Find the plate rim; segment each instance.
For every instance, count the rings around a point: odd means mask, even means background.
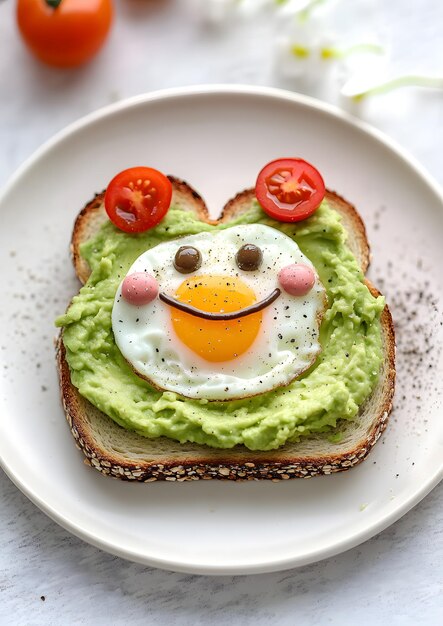
[[[289,557],[275,561],[268,559],[260,563],[220,565],[176,560],[169,558],[149,557],[101,538],[99,534],[85,529],[77,522],[72,521],[41,498],[36,490],[29,486],[24,478],[3,458],[4,438],[0,438],[0,467],[23,494],[54,521],[76,536],[90,544],[109,553],[141,564],[178,572],[211,575],[245,575],[281,571],[309,564],[339,554],[360,544],[383,530],[399,519],[425,497],[443,478],[443,464],[416,490],[389,513],[377,521],[368,523],[356,533],[326,548],[318,548],[302,555]],[[0,191],[0,204],[24,174],[55,146],[80,130],[118,112],[153,101],[211,94],[238,95],[249,95],[290,102],[320,111],[331,117],[339,119],[374,139],[396,155],[402,161],[411,167],[443,205],[443,189],[419,162],[394,140],[369,124],[332,105],[304,95],[278,88],[247,85],[216,84],[178,87],[158,90],[124,99],[100,108],[82,117],[63,128],[37,148],[15,171]]]
[[[177,561],[165,558],[152,557],[146,557],[130,549],[118,547],[114,544],[103,539],[98,535],[87,531],[72,522],[63,515],[47,504],[21,481],[4,466],[0,458],[0,465],[5,473],[19,490],[44,513],[64,529],[89,544],[110,554],[129,561],[167,571],[180,573],[215,576],[222,575],[231,576],[261,574],[283,571],[315,563],[340,554],[358,546],[384,530],[400,519],[413,508],[440,483],[443,478],[443,467],[435,473],[427,483],[400,506],[377,523],[369,524],[350,538],[346,538],[326,549],[322,548],[312,551],[301,557],[291,557],[274,561],[266,561],[260,564],[237,564],[221,565],[183,561]]]

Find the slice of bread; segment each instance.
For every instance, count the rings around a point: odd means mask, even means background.
[[[298,477],[308,477],[346,470],[363,461],[386,427],[389,414],[391,410],[395,379],[395,340],[392,319],[387,305],[381,315],[381,323],[384,357],[378,382],[370,397],[361,408],[354,420],[341,420],[335,431],[341,434],[340,443],[331,443],[326,434],[308,437],[296,443],[289,443],[276,450],[264,452],[252,451],[241,445],[227,450],[189,443],[182,444],[169,438],[149,439],[121,427],[81,396],[71,382],[61,332],[57,345],[57,360],[63,406],[74,438],[86,457],[86,462],[104,474],[125,480],[150,482],[158,480],[177,481],[205,479],[250,480],[264,479],[281,480]],[[99,194],[81,211],[75,223],[71,244],[72,257],[76,273],[81,282],[86,282],[90,269],[79,253],[80,244],[93,236],[107,218],[103,204],[104,194]],[[348,245],[365,273],[369,263],[369,247],[363,222],[353,206],[333,192],[328,191],[326,196],[331,207],[338,212],[348,233]],[[178,179],[170,177],[173,184],[173,204],[194,213],[203,221],[214,223],[209,217],[204,201],[190,186]],[[228,222],[249,208],[254,197],[254,190],[245,190],[227,203],[219,221]],[[368,282],[368,287],[375,296],[379,292]]]

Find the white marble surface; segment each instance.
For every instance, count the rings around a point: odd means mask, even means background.
[[[288,572],[246,577],[202,577],[165,572],[130,563],[106,554],[71,536],[34,507],[2,473],[0,477],[0,624],[120,624],[130,621],[135,624],[343,624],[441,624],[443,584],[443,489],[441,484],[404,518],[368,542],[335,558]],[[233,24],[227,29],[205,28],[190,14],[187,0],[117,0],[117,20],[107,48],[91,65],[73,72],[56,71],[40,66],[27,54],[17,36],[14,24],[14,1],[0,2],[0,184],[4,183],[12,171],[44,141],[73,120],[105,104],[127,96],[164,87],[200,83],[229,82],[291,86],[272,72],[270,22],[266,16]],[[443,93],[410,89],[371,100],[361,111],[362,117],[390,135],[409,151],[443,184],[441,145],[443,137]],[[439,0],[392,0],[381,14],[393,40],[393,57],[410,69],[443,67],[443,46],[440,34],[443,6]],[[336,100],[331,91],[325,97]]]

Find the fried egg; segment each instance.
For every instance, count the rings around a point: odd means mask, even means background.
[[[319,329],[326,304],[325,290],[312,264],[292,239],[276,229],[260,224],[233,226],[212,232],[204,232],[159,244],[138,257],[117,290],[112,311],[112,323],[116,344],[135,372],[154,386],[190,398],[213,400],[229,400],[257,395],[288,384],[311,366],[320,352]]]

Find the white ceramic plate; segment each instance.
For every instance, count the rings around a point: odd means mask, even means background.
[[[443,440],[441,354],[443,342],[441,321],[443,282],[441,270],[442,196],[426,173],[376,132],[329,107],[309,99],[277,90],[231,86],[173,90],[144,96],[103,109],[66,129],[41,149],[17,172],[1,197],[0,263],[2,294],[0,312],[0,404],[1,426],[0,451],[4,469],[19,488],[50,517],[83,539],[107,551],[145,564],[182,571],[204,573],[245,573],[278,570],[313,562],[354,546],[391,524],[420,500],[442,477]],[[343,474],[306,480],[236,484],[219,482],[128,484],[106,478],[82,464],[83,456],[75,447],[60,406],[53,345],[54,318],[63,311],[78,287],[67,252],[72,225],[78,210],[120,170],[134,164],[149,164],[187,180],[206,197],[214,215],[235,192],[253,184],[260,167],[273,158],[298,154],[317,165],[329,186],[356,204],[365,219],[373,247],[372,279],[386,294],[398,326],[398,379],[397,405],[385,434],[365,463]]]

